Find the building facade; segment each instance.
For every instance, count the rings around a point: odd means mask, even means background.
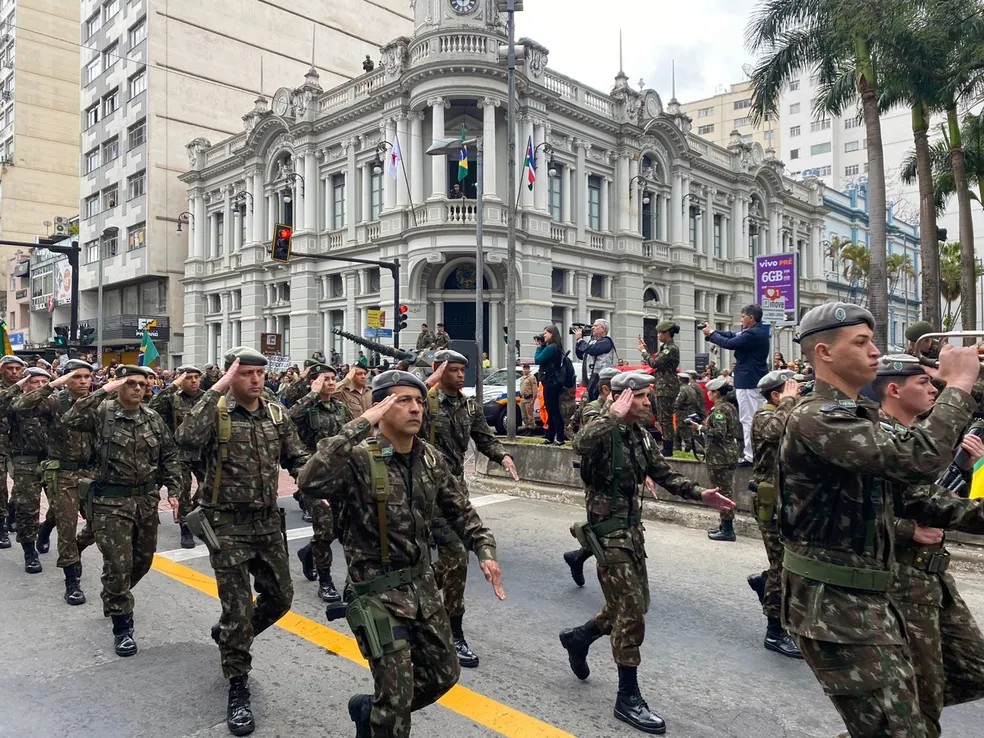
[[[770,117],[756,125],[752,120],[750,114],[752,93],[750,80],[730,85],[728,90],[708,98],[681,104],[681,110],[693,120],[693,133],[719,146],[726,147],[730,144],[732,131],[738,131],[744,143],[759,143],[765,151],[771,149],[779,153],[781,144],[781,122]]]
[[[168,364],[180,362],[183,352],[184,287],[186,233],[195,225],[187,206],[186,187],[177,178],[186,166],[184,145],[193,137],[225,138],[234,134],[243,111],[274,79],[298,76],[312,64],[333,86],[359,76],[364,57],[386,39],[406,32],[412,25],[404,2],[393,0],[340,3],[324,21],[324,4],[313,0],[272,0],[245,4],[239,0],[166,0],[81,0],[81,35],[83,44],[81,102],[74,113],[82,115],[81,180],[82,320],[95,321],[100,273],[104,295],[104,361],[132,356],[139,342],[140,326],[153,319],[158,322],[158,348]],[[235,225],[231,218],[218,226],[217,249],[226,238],[231,242]]]
[[[332,334],[333,327],[363,335],[369,310],[393,306],[393,284],[378,268],[297,257],[287,266],[270,261],[269,246],[275,222],[293,224],[295,252],[401,261],[400,295],[411,311],[403,345],[412,344],[422,322],[443,322],[455,341],[474,342],[476,287],[481,277],[485,306],[483,346],[497,366],[504,362],[507,155],[506,70],[497,53],[505,32],[494,2],[454,3],[444,0],[417,0],[414,36],[397,38],[382,48],[382,68],[326,91],[312,69],[299,87],[280,89],[270,103],[261,97],[244,117],[245,131],[214,143],[199,137],[188,145],[192,170],[182,175],[194,220],[185,275],[185,359],[208,364],[236,343],[258,345],[261,333],[281,333],[285,353],[299,361],[317,350],[336,351],[350,361],[358,348]],[[517,244],[517,328],[523,357],[533,355],[532,336],[548,324],[559,325],[569,347],[568,323],[609,318],[620,353],[632,360],[640,334],[653,344],[658,320],[671,317],[683,327],[678,340],[686,364],[705,346],[696,321],[732,328],[753,292],[753,256],[797,250],[802,260],[801,296],[804,306],[824,301],[827,291],[821,252],[825,218],[819,184],[795,183],[782,175],[782,164],[736,134],[725,149],[696,136],[675,99],[665,106],[655,90],[633,90],[621,70],[610,93],[594,90],[547,67],[547,49],[525,38],[525,58],[518,70],[517,175],[530,141],[538,164],[533,190],[518,176]],[[483,138],[484,275],[476,275],[476,151],[469,150],[463,200],[448,196],[458,179],[458,156],[426,156],[432,141],[461,138],[462,132]]]

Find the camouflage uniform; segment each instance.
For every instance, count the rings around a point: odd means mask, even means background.
[[[193,397],[173,384],[160,391],[150,402],[149,407],[160,415],[173,436],[192,409],[204,396],[204,391],[200,391]],[[182,461],[180,472],[181,487],[175,491],[179,500],[178,519],[182,523],[185,517],[193,508],[191,497],[191,478],[193,473],[200,486],[204,478],[204,463],[200,449],[186,451],[182,449],[179,454]]]
[[[23,394],[22,388],[15,384],[0,395],[0,416],[6,417],[9,433],[9,458],[13,480],[12,496],[16,507],[17,542],[33,545],[38,540],[41,490],[41,482],[38,472],[38,466],[46,457],[46,436],[44,424],[32,413],[17,412],[13,408],[13,402]],[[54,524],[55,516],[53,502],[49,497],[46,524]]]
[[[655,370],[654,375],[655,379],[654,388],[657,398],[655,411],[663,437],[663,455],[672,455],[674,433],[673,418],[675,401],[680,390],[680,381],[676,372],[680,362],[680,350],[671,339],[664,344],[654,355],[642,350],[643,361]]]
[[[131,590],[150,569],[157,544],[159,491],[163,483],[170,491],[180,489],[179,453],[170,433],[157,413],[142,405],[131,411],[125,410],[116,399],[101,389],[74,403],[62,416],[62,423],[67,429],[90,434],[93,447],[99,455],[99,466],[92,485],[92,528],[96,543],[103,557],[102,590],[104,616],[123,616],[132,614],[134,602]]]
[[[612,401],[610,397],[607,400],[600,397],[592,402],[583,402],[579,404],[567,427],[567,434],[572,438],[591,420],[596,417],[610,407]]]
[[[13,501],[9,490],[7,481],[9,469],[9,424],[6,412],[0,411],[0,476],[3,480],[0,484],[0,515],[7,515],[10,505]],[[0,398],[14,385],[0,379]]]
[[[279,468],[284,465],[295,477],[309,455],[283,407],[261,396],[256,411],[250,411],[237,403],[231,393],[225,396],[231,423],[231,435],[227,444],[228,456],[221,463],[220,484],[214,488],[220,450],[218,437],[220,393],[209,389],[177,430],[176,439],[181,448],[201,451],[206,463],[205,480],[196,493],[195,504],[203,508],[220,545],[219,550],[209,551],[222,609],[219,624],[218,639],[224,676],[228,679],[247,676],[251,668],[250,647],[255,637],[275,623],[289,610],[293,595],[282,516],[278,504]],[[259,594],[254,605],[250,575]]]
[[[740,434],[740,424],[737,411],[732,404],[725,399],[720,399],[711,409],[704,423],[706,439],[706,452],[705,461],[710,481],[713,486],[719,488],[721,493],[734,501],[734,472],[741,454],[737,439]],[[734,510],[721,510],[720,515],[722,521],[734,520]]]
[[[487,423],[481,406],[472,399],[460,395],[454,396],[447,395],[437,386],[429,390],[420,435],[441,452],[462,495],[467,499],[468,491],[464,476],[464,458],[470,440],[474,441],[477,451],[500,464],[508,454]],[[461,622],[465,612],[464,595],[467,576],[468,554],[464,541],[456,534],[449,522],[437,515],[432,526],[433,537],[438,549],[438,560],[434,567],[436,580],[443,592],[445,607],[450,618],[455,638],[463,639]]]
[[[614,662],[620,666],[638,667],[640,661],[640,648],[644,639],[646,614],[650,600],[641,512],[644,481],[648,477],[674,494],[685,498],[700,499],[701,486],[672,471],[658,450],[652,438],[639,424],[625,425],[618,422],[608,413],[603,412],[587,421],[573,442],[574,452],[582,456],[582,475],[591,480],[585,484],[586,507],[589,524],[600,528],[598,537],[605,554],[605,561],[598,561],[598,576],[605,598],[605,605],[594,619],[598,633],[610,636]],[[618,479],[614,478],[613,444],[617,441],[621,446],[625,465]]]
[[[417,351],[431,349],[434,344],[434,335],[428,330],[426,331],[422,330],[419,334],[415,346]]]
[[[755,413],[752,423],[752,442],[755,461],[751,479],[755,484],[767,483],[775,484],[775,465],[779,449],[779,442],[788,416],[796,402],[796,398],[784,398],[777,407],[767,403]],[[769,562],[769,568],[764,581],[763,612],[769,618],[780,618],[781,594],[781,577],[783,548],[778,529],[778,504],[761,504],[756,494],[753,499],[753,506]]]
[[[337,514],[350,577],[357,594],[367,591],[374,579],[403,570],[411,576],[410,583],[398,585],[371,595],[385,610],[395,630],[395,640],[380,658],[369,660],[375,684],[370,720],[373,735],[398,738],[410,735],[411,713],[435,702],[457,682],[461,670],[454,650],[447,616],[429,559],[428,529],[440,517],[480,560],[495,559],[495,540],[467,499],[464,488],[458,484],[442,453],[418,438],[410,454],[397,454],[384,436],[376,435],[376,445],[388,478],[387,529],[391,566],[383,566],[378,511],[372,482],[371,451],[363,441],[371,429],[366,421],[358,419],[345,425],[340,434],[319,444],[318,450],[301,472],[298,482],[304,493],[328,499]]]
[[[431,343],[431,347],[436,351],[447,349],[452,345],[452,338],[445,332],[439,332],[434,334]]]
[[[796,636],[804,656],[853,735],[889,735],[916,738],[935,734],[920,711],[915,675],[903,637],[903,626],[889,595],[893,565],[894,502],[901,486],[933,481],[973,411],[972,398],[957,389],[944,389],[931,413],[900,436],[888,435],[877,424],[877,409],[863,398],[855,401],[819,378],[812,393],[797,404],[789,415],[779,451],[780,533],[784,542],[782,620],[787,631]],[[951,522],[943,516],[928,519],[921,510],[918,517],[930,525]],[[851,588],[834,582],[852,581]]]
[[[58,568],[65,568],[79,564],[81,551],[96,541],[89,520],[81,532],[77,532],[80,507],[78,488],[80,478],[91,478],[92,435],[72,429],[62,422],[62,417],[75,401],[67,389],[57,391],[47,384],[38,390],[17,396],[12,403],[13,410],[24,415],[33,414],[43,425],[47,441],[46,456],[41,477],[54,513],[58,534]]]
[[[289,407],[292,406],[306,396],[311,390],[310,382],[299,377],[295,382],[290,383],[282,393],[281,396],[283,403]]]
[[[336,435],[345,424],[352,420],[351,413],[346,405],[334,398],[324,402],[317,393],[310,392],[289,409],[289,413],[297,428],[299,436],[311,454],[315,451],[320,440]],[[331,544],[335,537],[332,511],[330,507],[316,500],[307,499],[307,507],[311,512],[314,532],[311,542],[311,548],[315,567],[319,573],[325,571],[330,572],[332,561]]]
[[[576,388],[560,388],[560,406],[561,418],[570,418],[574,413],[577,407],[576,398]]]
[[[704,403],[700,387],[693,381],[681,385],[674,403],[674,409],[677,419],[677,439],[682,450],[693,450],[693,432],[692,428],[685,418],[695,413],[701,416],[705,414],[706,407]]]

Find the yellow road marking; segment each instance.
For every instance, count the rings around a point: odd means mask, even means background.
[[[438,701],[443,706],[508,738],[575,738],[568,733],[460,685],[456,685]],[[354,639],[290,610],[275,626],[368,669],[368,664],[362,656]],[[159,572],[217,599],[217,586],[214,579],[191,568],[159,556],[155,556],[153,568]]]

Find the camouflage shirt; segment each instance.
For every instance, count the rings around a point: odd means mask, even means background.
[[[295,403],[290,409],[289,414],[296,426],[300,437],[310,451],[314,452],[319,440],[336,435],[346,423],[352,420],[351,412],[345,404],[333,397],[326,401],[322,401],[318,393],[310,392]]]
[[[894,506],[906,486],[932,482],[939,473],[974,407],[970,396],[956,389],[943,390],[929,416],[898,435],[887,433],[879,426],[876,406],[863,398],[856,401],[818,378],[813,393],[799,401],[789,414],[779,450],[780,532],[788,551],[836,565],[885,571],[893,568]],[[825,585],[786,571],[784,625],[795,635],[837,643],[902,644],[902,632],[888,597],[883,593]]]
[[[435,518],[442,516],[480,560],[495,559],[496,547],[493,535],[485,526],[452,475],[443,457],[433,446],[418,438],[410,454],[397,454],[384,436],[376,435],[376,442],[387,470],[388,485],[386,526],[392,570],[428,562],[430,529]],[[302,469],[297,481],[303,494],[328,500],[336,513],[350,575],[354,582],[367,582],[383,573],[378,510],[372,483],[370,448],[363,441],[372,429],[367,421],[358,419],[345,425],[337,436],[319,441],[317,452]],[[433,578],[431,566],[425,566],[423,575],[413,583],[383,593],[380,597],[396,615],[408,618],[418,618],[418,608],[428,615],[437,610],[442,600]]]
[[[448,333],[445,332],[441,333],[435,333],[432,339],[431,344],[432,348],[436,351],[449,348],[452,343],[452,339]]]
[[[733,405],[726,400],[719,400],[711,409],[704,421],[704,425],[707,442],[706,447],[706,463],[710,466],[720,466],[724,467],[736,465],[740,456],[738,440],[740,433],[740,423],[737,411]]]
[[[127,486],[137,486],[154,483],[167,486],[170,494],[174,495],[181,485],[178,450],[170,433],[159,415],[142,404],[132,411],[125,410],[116,399],[101,389],[76,402],[62,415],[62,422],[67,428],[91,434],[92,444],[98,456],[97,482]]]
[[[308,394],[311,390],[310,384],[306,379],[299,378],[299,379],[287,385],[283,390],[281,394],[284,403],[291,405],[295,404]]]
[[[592,402],[581,402],[569,420],[567,428],[568,435],[573,436],[588,422],[609,408],[612,402],[611,400],[605,400],[600,397]]]
[[[474,441],[477,450],[499,464],[508,455],[485,419],[483,409],[471,398],[466,398],[460,394],[454,397],[447,395],[438,387],[433,387],[429,390],[425,410],[425,415],[419,435],[440,450],[455,477],[462,479],[464,472],[464,458],[470,439]]]
[[[4,457],[8,455],[9,451],[9,423],[7,417],[7,413],[10,407],[5,407],[3,399],[2,399],[5,392],[16,384],[8,384],[5,380],[0,380],[0,457]]]
[[[55,390],[48,384],[35,391],[17,396],[12,405],[15,410],[25,413],[35,413],[44,426],[47,439],[47,458],[68,462],[85,466],[91,461],[93,447],[91,433],[73,429],[62,422],[62,416],[75,402],[67,389]]]
[[[678,422],[682,422],[682,419],[689,415],[697,413],[704,417],[706,408],[700,387],[694,381],[681,385],[674,404],[674,408],[679,418]]]
[[[204,391],[200,391],[194,396],[190,395],[173,384],[158,392],[150,402],[149,407],[160,415],[169,429],[173,434],[185,419],[190,412],[204,397]]]
[[[36,456],[44,459],[46,453],[46,426],[34,411],[18,411],[14,406],[15,400],[23,395],[23,391],[21,387],[15,384],[3,391],[0,397],[0,414],[5,415],[9,433],[9,443],[8,447],[10,456]]]
[[[680,363],[680,351],[674,342],[668,340],[656,353],[651,354],[646,351],[641,352],[644,361],[655,370],[654,374],[655,380],[654,385],[657,396],[675,398],[680,390],[680,381],[677,375],[677,369]]]
[[[775,469],[781,437],[788,415],[796,403],[797,398],[788,397],[781,400],[778,406],[767,404],[757,411],[752,420],[752,440],[754,459],[752,479],[756,482],[770,481],[774,483]]]
[[[416,350],[421,350],[430,349],[434,343],[434,335],[429,331],[424,331],[422,330],[418,336],[415,346]]]
[[[212,502],[213,488],[218,459],[219,392],[208,390],[178,429],[175,439],[181,447],[190,450],[201,449],[206,465],[206,475],[196,494],[196,504],[223,510],[277,508],[279,472],[282,465],[295,477],[310,455],[301,440],[293,423],[283,407],[261,396],[257,410],[250,411],[237,403],[231,393],[226,395],[231,424],[231,435],[227,445],[228,457],[222,462],[217,503]]]

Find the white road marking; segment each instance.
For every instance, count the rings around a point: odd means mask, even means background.
[[[185,549],[181,548],[157,553],[157,555],[178,563],[208,557],[208,550],[200,540],[194,549]],[[509,495],[499,493],[479,496],[471,500],[472,506],[477,508],[510,500],[517,499]],[[288,541],[307,538],[313,535],[313,529],[310,525],[296,528],[288,529],[287,534]]]

